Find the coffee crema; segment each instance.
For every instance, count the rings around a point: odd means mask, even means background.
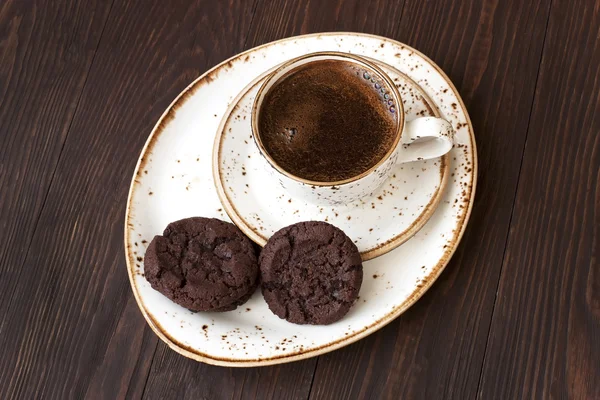
[[[394,145],[398,131],[398,110],[387,84],[373,71],[353,62],[340,60],[321,60],[307,63],[292,70],[270,88],[263,101],[258,119],[260,139],[268,155],[283,169],[294,176],[307,180],[321,182],[337,182],[356,177],[376,165]]]

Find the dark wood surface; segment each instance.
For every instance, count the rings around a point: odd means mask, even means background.
[[[0,285],[0,399],[66,398],[315,399],[437,399],[600,398],[600,2],[592,0],[557,1],[477,0],[418,1],[414,0],[208,0],[167,2],[162,0],[64,0],[60,1],[3,0],[0,7]],[[422,299],[398,319],[371,336],[338,351],[304,361],[272,367],[237,369],[210,366],[186,359],[166,347],[147,326],[133,298],[126,273],[122,236],[125,205],[131,175],[143,143],[164,109],[187,84],[210,67],[239,52],[270,41],[297,34],[337,30],[369,32],[396,39],[422,50],[444,69],[458,87],[471,116],[477,140],[480,172],[474,209],[463,240],[445,272]]]

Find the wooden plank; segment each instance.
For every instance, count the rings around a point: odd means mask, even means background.
[[[306,399],[309,394],[313,374],[316,364],[316,358],[288,365],[275,366],[241,370],[232,368],[222,368],[199,364],[181,357],[165,347],[159,346],[145,393],[147,398],[163,398],[171,396],[177,398],[195,398],[218,399],[224,398],[249,399]],[[346,1],[295,1],[278,0],[274,1],[259,1],[245,48],[250,48],[273,40],[308,32],[338,30],[354,30],[389,35],[400,17],[403,2],[374,1],[366,2],[358,0]],[[370,18],[366,18],[367,14],[380,17],[377,22]]]
[[[167,2],[160,0],[115,0],[75,115],[27,256],[15,286],[12,305],[7,311],[0,341],[0,398],[96,398],[141,397],[157,339],[149,330],[134,303],[126,272],[123,247],[123,217],[131,175],[141,148],[156,121],[171,101],[186,85],[209,67],[241,50],[251,20],[253,1],[214,2],[210,0]],[[72,28],[61,35],[59,41],[80,40],[70,37],[78,32]],[[61,9],[56,18],[47,22],[50,26],[61,25]]]
[[[600,268],[599,259],[600,229],[600,78],[600,10],[598,2],[578,0],[566,3],[553,2],[528,135],[507,248],[495,306],[479,394],[481,399],[538,398],[600,399]]]
[[[141,398],[144,390],[158,341],[158,339],[152,330],[147,327],[144,319],[133,296],[128,296],[126,304],[113,332],[108,332],[111,336],[103,356],[92,375],[88,379],[89,384],[86,390],[86,398],[101,398],[105,399],[124,398]]]
[[[524,2],[491,0],[481,1],[428,2],[407,0],[394,38],[413,46],[430,56],[446,71],[457,86],[466,104],[474,125],[479,157],[479,176],[475,203],[468,227],[459,249],[438,281],[418,303],[400,318],[371,338],[319,358],[310,399],[364,398],[372,399],[425,398],[451,398],[468,399],[476,396],[488,332],[516,188],[550,4],[548,0]]]
[[[6,310],[10,307],[14,285],[18,278],[66,137],[90,68],[112,1],[63,1],[61,5],[51,6],[46,0],[33,1],[5,0],[0,3],[0,185],[2,192],[0,199],[0,282],[0,336],[4,331]]]
[[[164,350],[160,347],[157,351],[150,376],[144,394],[144,398],[153,399],[204,399],[211,400],[222,399],[291,400],[307,398],[314,370],[315,359],[270,367],[250,368],[226,368],[213,366],[201,363],[173,354],[171,350]]]
[[[253,47],[264,43],[291,36],[316,32],[337,31],[354,31],[389,36],[396,28],[401,17],[404,4],[404,0],[395,1],[381,0],[371,0],[367,1],[353,0],[304,1],[298,0],[261,0],[258,4],[248,43]]]

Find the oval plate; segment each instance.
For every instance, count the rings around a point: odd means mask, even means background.
[[[410,47],[383,37],[353,33],[324,33],[289,38],[257,47],[225,61],[198,78],[180,94],[163,114],[147,141],[137,164],[129,193],[125,225],[125,244],[128,273],[136,300],[145,318],[155,333],[173,349],[187,357],[212,364],[231,366],[256,366],[274,364],[307,358],[340,348],[368,335],[393,320],[419,299],[438,277],[454,252],[463,233],[472,207],[477,169],[476,149],[471,123],[459,94],[445,74],[428,58]],[[259,291],[242,307],[228,313],[193,313],[175,304],[151,288],[143,276],[143,259],[148,242],[171,221],[190,216],[214,217],[228,220],[216,192],[212,175],[212,148],[218,126],[226,111],[242,89],[267,70],[290,58],[307,53],[328,50],[361,54],[391,65],[415,81],[436,104],[441,115],[452,123],[456,131],[456,145],[449,155],[450,177],[443,197],[433,215],[420,231],[403,245],[384,255],[364,263],[365,277],[358,302],[343,320],[328,326],[297,326],[281,320],[270,312]]]

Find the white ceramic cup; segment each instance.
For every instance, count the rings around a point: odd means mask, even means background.
[[[301,56],[284,63],[270,74],[257,93],[252,110],[251,121],[253,137],[260,153],[268,163],[268,173],[275,179],[293,196],[316,204],[332,204],[349,203],[369,196],[386,181],[392,172],[396,164],[436,158],[448,153],[453,146],[454,130],[449,122],[441,118],[425,117],[406,122],[403,104],[394,82],[375,63],[355,55],[336,52],[319,52]],[[389,89],[388,94],[398,116],[397,135],[394,143],[383,158],[369,169],[360,174],[342,181],[332,182],[311,181],[295,176],[278,165],[268,153],[263,145],[258,123],[263,101],[268,92],[280,79],[299,66],[320,60],[341,60],[353,63],[372,74],[373,82],[382,82],[381,86]]]

